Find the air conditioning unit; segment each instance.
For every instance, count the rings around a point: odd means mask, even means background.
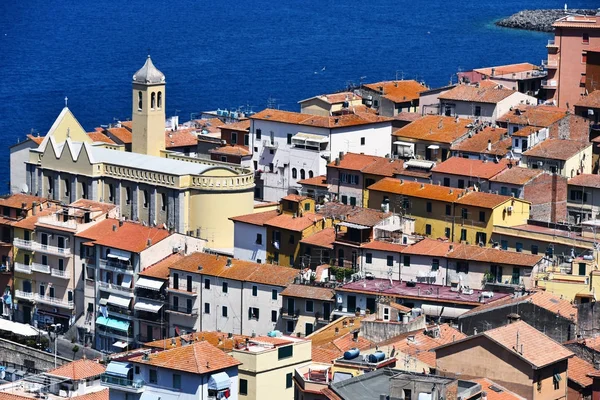
[[[592,109],[588,109],[588,114],[589,116],[593,116],[594,114],[594,110]]]
[[[507,206],[506,209],[507,212],[510,213],[513,211],[513,206]]]

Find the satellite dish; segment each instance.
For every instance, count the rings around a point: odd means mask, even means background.
[[[29,191],[28,185],[25,183],[24,183],[21,188],[21,192],[24,193],[28,193]]]

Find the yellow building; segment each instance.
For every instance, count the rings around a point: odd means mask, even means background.
[[[490,245],[494,226],[513,226],[525,224],[529,217],[530,206],[529,202],[511,197],[435,185],[401,180],[389,178],[385,178],[369,187],[369,208],[377,209],[381,208],[408,216],[415,219],[415,233],[433,238],[447,238],[452,241],[473,244]]]
[[[163,225],[178,232],[205,239],[209,248],[230,254],[233,247],[233,223],[228,217],[251,213],[253,209],[254,178],[251,169],[231,164],[185,156],[165,150],[165,124],[164,115],[165,89],[164,76],[153,65],[149,57],[145,65],[133,77],[133,153],[124,153],[122,147],[92,141],[70,111],[65,107],[39,146],[30,150],[25,165],[25,186],[30,193],[68,203],[81,198],[96,200],[117,205],[123,217],[155,226]],[[11,165],[21,169],[20,163],[11,155]]]
[[[539,272],[535,278],[536,286],[556,295],[578,304],[581,304],[595,301],[597,292],[600,295],[600,270],[598,270],[598,252],[593,250],[593,255],[589,255],[584,257],[576,257],[570,262],[566,262],[546,268],[545,271]]]

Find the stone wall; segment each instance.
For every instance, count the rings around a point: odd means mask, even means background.
[[[4,339],[0,339],[0,364],[13,367],[22,367],[23,370],[32,369],[44,372],[49,370],[54,369],[54,355],[44,351],[37,350],[27,346]],[[71,360],[58,356],[57,359],[57,365],[60,366],[70,362]]]
[[[361,336],[370,341],[377,343],[402,334],[407,332],[425,329],[426,325],[424,316],[420,316],[405,324],[400,322],[368,321],[363,320],[361,323],[360,332]]]

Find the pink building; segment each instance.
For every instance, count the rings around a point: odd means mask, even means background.
[[[591,16],[568,15],[557,20],[553,25],[555,29],[555,39],[548,42],[548,59],[543,61],[543,65],[547,68],[548,73],[547,80],[542,81],[542,88],[547,90],[547,99],[561,107],[573,109],[575,103],[579,102],[581,96],[585,93],[587,50],[600,47],[600,15]]]

